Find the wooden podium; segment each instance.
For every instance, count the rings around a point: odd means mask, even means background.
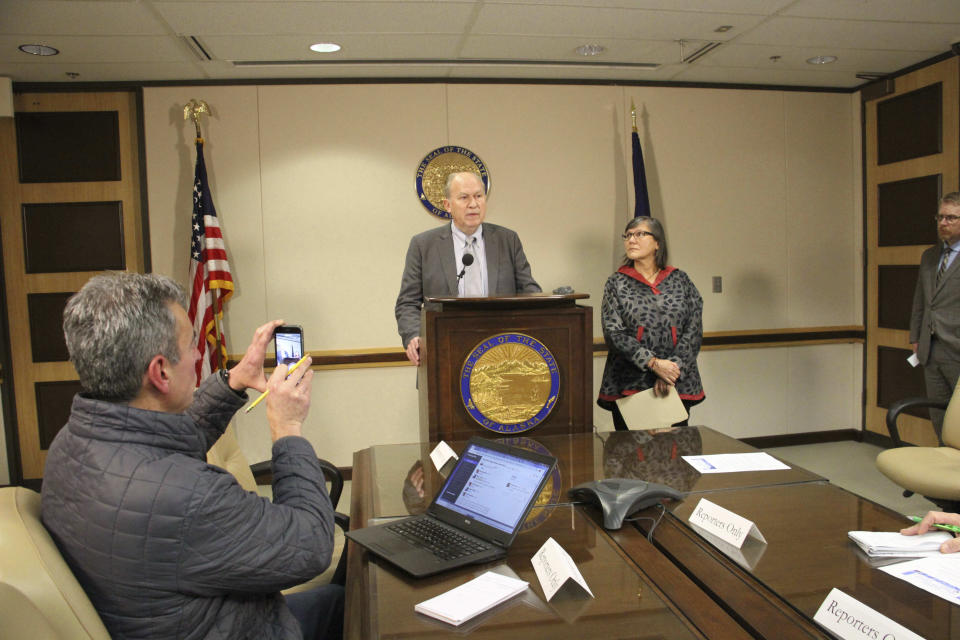
[[[575,304],[589,294],[532,294],[487,298],[428,297],[421,311],[419,394],[420,434],[424,442],[465,439],[475,435],[494,437],[521,435],[546,435],[589,432],[593,427],[593,371],[592,308]]]

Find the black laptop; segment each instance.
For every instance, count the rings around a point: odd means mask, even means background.
[[[470,439],[444,485],[424,514],[347,532],[346,537],[417,578],[466,565],[490,561],[504,556],[556,465],[555,457],[474,436]]]

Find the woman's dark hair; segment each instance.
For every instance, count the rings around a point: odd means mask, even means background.
[[[643,216],[631,219],[626,226],[624,230],[624,234],[639,226],[644,225],[647,231],[651,232],[658,244],[658,248],[655,254],[655,262],[658,269],[663,269],[667,266],[668,252],[667,245],[662,224],[656,218]],[[625,255],[624,258],[623,266],[633,266],[633,261]]]

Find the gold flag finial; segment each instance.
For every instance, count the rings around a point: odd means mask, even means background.
[[[633,99],[631,99],[631,106],[632,128],[632,132],[637,132],[637,121],[636,108]]]
[[[201,114],[210,114],[210,109],[208,105],[204,100],[190,99],[188,103],[184,106],[184,120],[191,118],[193,119],[196,131],[196,139],[202,140],[199,118]]]

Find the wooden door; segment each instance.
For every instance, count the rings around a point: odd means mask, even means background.
[[[867,278],[866,430],[886,436],[885,415],[891,403],[907,397],[926,395],[922,367],[911,368],[906,361],[911,352],[909,341],[909,317],[921,253],[937,241],[935,218],[939,196],[958,189],[958,158],[960,154],[958,99],[958,59],[954,57],[895,79],[895,93],[864,103],[864,117]],[[916,415],[903,415],[898,422],[903,439],[928,446],[937,442],[924,410]]]
[[[0,165],[0,234],[2,238],[5,299],[10,338],[9,353],[12,370],[3,380],[5,399],[15,404],[15,425],[5,424],[5,429],[15,429],[21,469],[11,469],[12,481],[42,478],[47,446],[67,418],[73,394],[80,389],[76,373],[68,358],[62,332],[62,311],[67,298],[95,274],[107,270],[145,271],[136,99],[132,92],[15,94],[15,118],[0,121],[0,147],[4,161]]]

